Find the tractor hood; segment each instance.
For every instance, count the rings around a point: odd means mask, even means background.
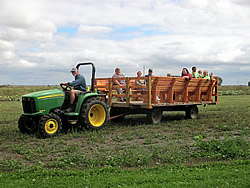
[[[28,97],[40,99],[50,98],[59,97],[64,97],[64,92],[59,89],[55,89],[53,90],[47,90],[35,92],[29,93],[22,96],[23,97]]]
[[[61,107],[64,101],[64,96],[65,96],[64,92],[59,89],[56,89],[52,90],[48,90],[30,93],[22,96],[22,101],[24,114],[29,115],[42,115],[47,114],[53,110]]]

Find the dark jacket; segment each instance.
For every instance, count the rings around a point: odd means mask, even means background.
[[[75,75],[75,81],[74,81],[67,83],[71,86],[73,86],[75,90],[87,91],[86,82],[84,76],[80,74],[79,73],[76,77]]]

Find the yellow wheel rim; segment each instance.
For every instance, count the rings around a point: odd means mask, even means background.
[[[89,111],[88,115],[89,121],[94,127],[98,127],[102,125],[104,123],[106,116],[106,112],[103,106],[99,104],[96,104],[92,106]]]
[[[45,126],[45,130],[48,134],[52,134],[56,133],[56,132],[58,129],[58,123],[56,119],[49,119],[48,121],[47,119]]]

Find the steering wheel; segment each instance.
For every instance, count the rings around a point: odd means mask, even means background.
[[[67,84],[60,84],[60,85],[63,90],[64,91],[68,91],[72,90],[71,86]]]

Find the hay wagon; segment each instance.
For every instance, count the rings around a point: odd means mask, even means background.
[[[112,85],[112,78],[96,78],[95,81],[94,87],[99,93],[104,94],[108,99],[110,110],[110,120],[117,121],[122,121],[126,115],[133,114],[147,114],[147,117],[150,122],[155,124],[160,123],[163,111],[186,111],[186,117],[192,119],[198,117],[198,110],[197,105],[214,105],[218,104],[218,77],[214,77],[214,80],[198,79],[185,80],[185,78],[177,77],[171,77],[154,76],[150,77],[141,77],[140,80],[145,80],[146,84],[142,86],[136,85],[136,81],[137,77],[115,78],[118,80],[124,79],[126,84],[125,86]],[[117,91],[120,87],[124,90],[123,94],[118,94]],[[126,97],[126,102],[120,102],[120,97]]]

